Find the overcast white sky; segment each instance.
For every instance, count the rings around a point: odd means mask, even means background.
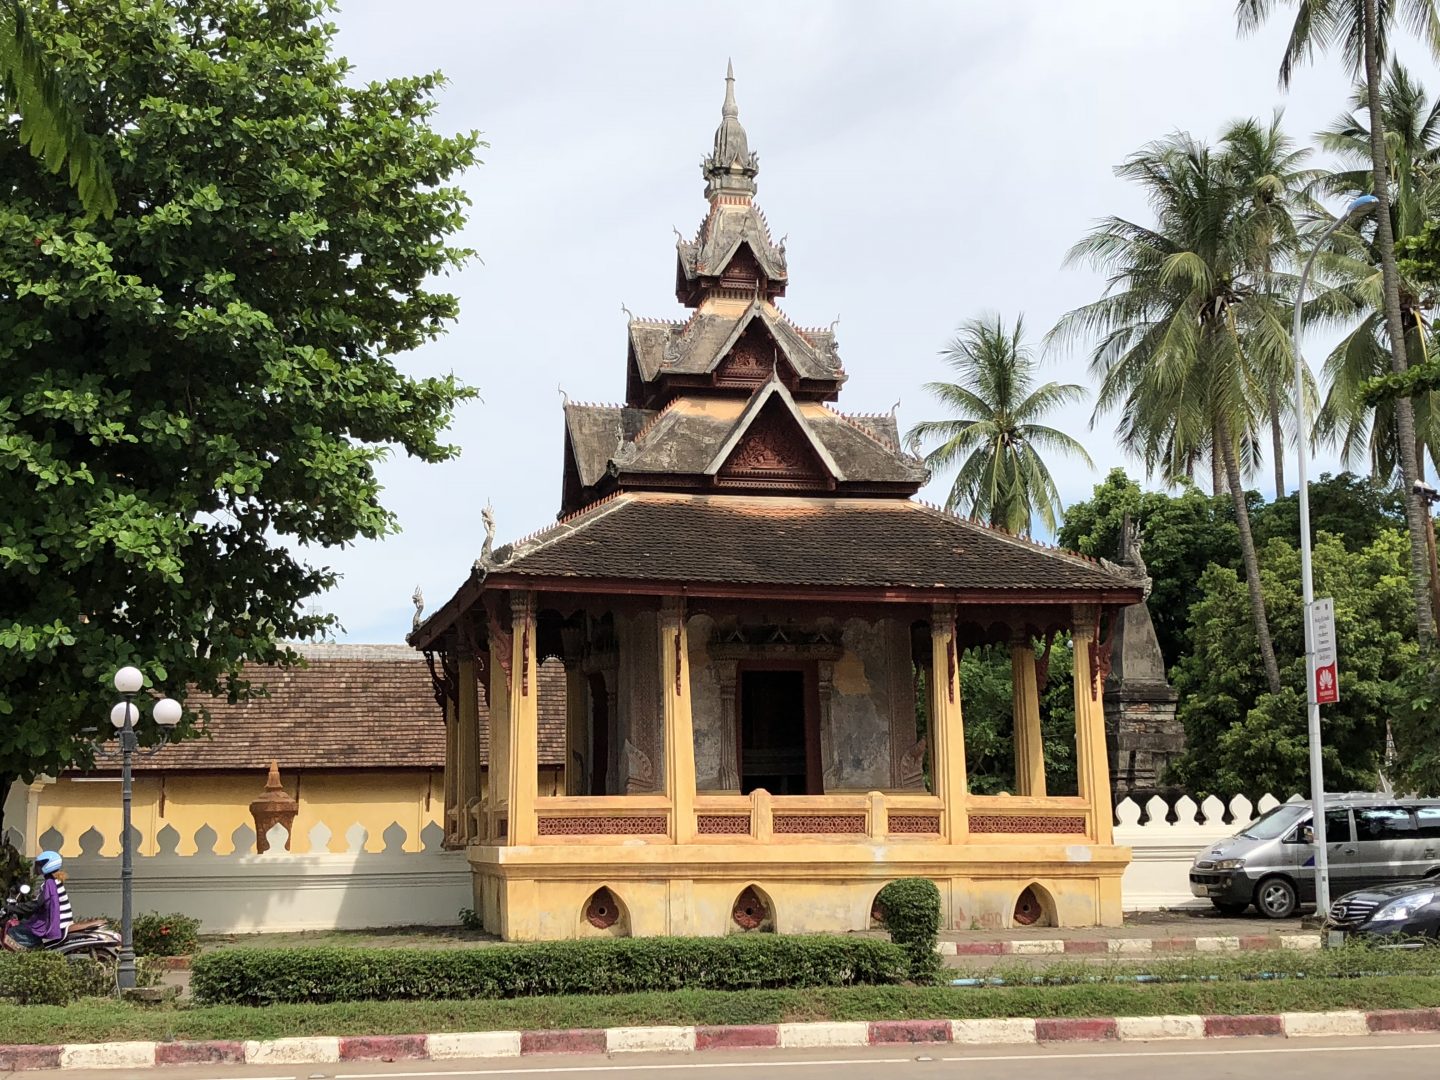
[[[705,210],[699,166],[718,122],[727,57],[733,57],[741,119],[761,160],[758,200],[777,235],[789,234],[790,289],[781,306],[802,326],[839,320],[840,350],[850,377],[839,405],[849,411],[886,411],[899,398],[901,428],[934,414],[919,386],[942,375],[937,355],[961,319],[989,311],[1024,315],[1036,341],[1064,311],[1097,297],[1104,284],[1092,274],[1060,266],[1067,248],[1102,214],[1145,215],[1137,194],[1112,176],[1112,166],[1146,142],[1180,128],[1211,137],[1229,120],[1285,107],[1287,130],[1307,139],[1346,107],[1349,81],[1333,59],[1302,70],[1288,95],[1275,87],[1288,12],[1258,37],[1236,38],[1231,0],[906,0],[894,2],[617,3],[341,0],[339,47],[365,79],[440,69],[451,79],[436,117],[441,130],[480,129],[491,146],[463,183],[475,203],[463,241],[483,257],[448,283],[461,297],[461,317],[448,336],[399,361],[414,373],[455,372],[484,395],[460,412],[451,436],[464,453],[442,467],[396,459],[382,470],[386,499],[405,531],[382,542],[307,554],[345,575],[321,606],[341,616],[348,641],[399,642],[409,627],[417,582],[433,610],[461,583],[482,545],[481,507],[494,501],[500,543],[549,524],[559,507],[563,426],[557,385],[578,400],[619,401],[624,391],[625,304],[639,316],[675,318],[673,226],[692,236]],[[1124,463],[1106,421],[1090,430],[1088,405],[1055,418],[1085,444],[1097,467],[1052,459],[1065,503],[1084,497],[1107,469]],[[1083,354],[1051,359],[1048,377],[1088,383]],[[946,485],[938,478],[924,494],[942,502]],[[1268,468],[1252,482],[1267,493],[1273,485]],[[1416,66],[1433,83],[1433,65]]]

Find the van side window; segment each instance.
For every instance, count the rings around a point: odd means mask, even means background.
[[[1418,820],[1418,834],[1421,838],[1432,839],[1440,838],[1440,806],[1426,806],[1416,808],[1415,812]]]
[[[1415,822],[1409,810],[1401,807],[1370,807],[1356,809],[1358,841],[1374,841],[1404,839],[1414,839],[1417,835]]]
[[[1350,814],[1348,808],[1338,810],[1327,810],[1325,814],[1326,838],[1327,844],[1334,843],[1348,843],[1352,841]],[[1440,818],[1436,818],[1436,824],[1440,827]]]

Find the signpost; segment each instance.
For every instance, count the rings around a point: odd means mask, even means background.
[[[1315,704],[1333,704],[1339,701],[1338,667],[1336,650],[1334,612],[1334,603],[1332,598],[1314,600],[1310,606],[1311,628],[1314,658],[1311,667],[1314,683],[1312,691]]]

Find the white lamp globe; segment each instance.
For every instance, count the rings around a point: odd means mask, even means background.
[[[133,666],[125,666],[115,673],[114,680],[115,689],[122,694],[136,694],[143,688],[144,678],[139,669]]]
[[[160,700],[154,705],[152,714],[156,723],[165,728],[170,728],[176,725],[181,718],[183,710],[179,702],[167,697]]]
[[[139,721],[139,709],[132,704],[122,702],[115,704],[110,713],[110,719],[113,726],[117,729],[124,729],[126,721],[126,712],[128,708],[130,722],[133,727]]]

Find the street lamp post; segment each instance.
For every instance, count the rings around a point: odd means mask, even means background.
[[[111,709],[110,721],[117,730],[121,760],[122,809],[122,857],[121,946],[117,969],[117,984],[121,990],[135,988],[136,970],[133,942],[133,858],[131,828],[132,816],[132,757],[140,749],[136,730],[140,717],[139,710],[132,700],[143,689],[144,675],[132,665],[120,669],[114,677],[114,686],[123,699]],[[155,752],[168,741],[171,731],[181,718],[182,708],[178,702],[166,697],[155,702],[151,712],[160,732],[160,742],[150,753]]]
[[[1323,916],[1329,909],[1328,849],[1326,836],[1320,711],[1315,684],[1315,656],[1312,611],[1314,592],[1311,536],[1308,491],[1306,442],[1308,427],[1304,397],[1304,363],[1300,346],[1305,287],[1316,256],[1333,234],[1356,214],[1367,211],[1379,203],[1375,195],[1362,195],[1352,201],[1319,238],[1304,265],[1296,290],[1292,327],[1292,348],[1294,364],[1294,402],[1297,421],[1297,437],[1304,637],[1306,653],[1309,755],[1312,811],[1312,837],[1315,856],[1315,880],[1317,913]]]

